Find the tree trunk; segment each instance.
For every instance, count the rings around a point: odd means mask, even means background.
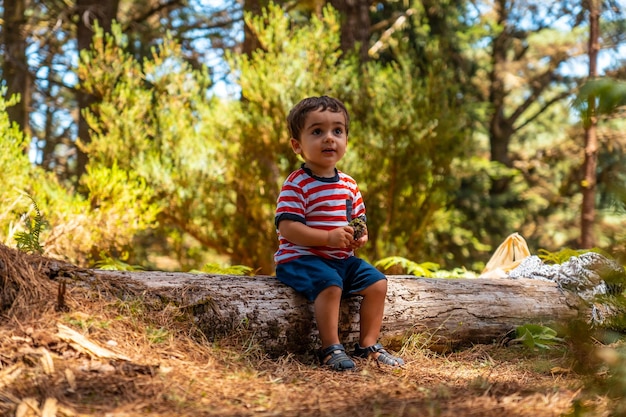
[[[570,58],[570,54],[548,50],[544,51],[528,39],[547,30],[546,22],[560,16],[551,14],[558,9],[548,11],[549,17],[539,19],[527,10],[528,6],[521,2],[502,0],[495,0],[491,13],[485,13],[485,18],[493,13],[496,32],[492,40],[490,69],[487,89],[488,93],[486,100],[491,106],[488,132],[490,141],[491,160],[502,163],[505,167],[513,167],[516,156],[510,151],[510,146],[516,135],[542,113],[555,104],[566,98],[566,94],[556,94],[551,91],[555,84],[560,84],[563,80],[558,70],[561,64]],[[490,192],[493,197],[507,193],[510,187],[510,177],[494,179]],[[520,77],[524,80],[522,89],[510,82],[511,77]],[[549,60],[546,64],[535,62],[534,56],[539,54]],[[521,9],[528,15],[528,21],[519,21]],[[564,13],[560,8],[558,14]]]
[[[388,346],[397,349],[410,335],[421,334],[428,337],[426,345],[438,351],[475,343],[490,343],[502,337],[516,326],[531,323],[547,325],[567,321],[584,313],[580,298],[575,294],[559,289],[555,283],[540,280],[516,279],[428,279],[411,276],[389,276],[387,299],[380,339]],[[158,272],[93,271],[96,276],[105,281],[120,280],[131,286],[141,286],[141,292],[179,305],[195,317],[197,323],[210,340],[240,331],[248,331],[266,352],[275,356],[287,353],[304,354],[320,346],[311,303],[271,276],[237,276]],[[340,338],[349,348],[358,340],[360,296],[343,301],[341,311]]]
[[[596,177],[598,149],[596,105],[594,96],[590,96],[588,100],[588,113],[585,124],[585,145],[584,149],[585,155],[583,169],[584,179],[582,183],[582,192],[583,200],[581,210],[581,242],[580,244],[582,248],[591,248],[595,246],[595,237],[593,228],[595,220]],[[591,80],[597,77],[597,58],[599,50],[599,28],[600,4],[599,0],[589,0],[589,12],[590,26],[589,33],[589,79]]]
[[[94,32],[94,25],[96,21],[105,32],[110,32],[112,24],[116,18],[119,6],[119,0],[109,0],[105,1],[97,0],[78,0],[76,4],[76,8],[78,16],[77,33],[77,44],[79,52],[91,47],[92,39]],[[77,94],[77,100],[79,108],[78,136],[81,141],[86,144],[90,143],[91,139],[89,127],[84,117],[84,110],[88,108],[97,102],[98,98],[91,95],[78,89]],[[84,174],[86,166],[88,162],[88,155],[78,146],[77,153],[77,159],[76,174],[79,179]]]
[[[254,51],[260,47],[260,43],[256,35],[248,25],[244,23],[244,38],[242,44],[242,52],[250,57]],[[266,2],[259,0],[244,0],[243,5],[244,13],[251,13],[255,16],[260,16],[262,11],[262,7],[266,7]]]
[[[502,31],[493,40],[491,59],[492,68],[489,75],[488,99],[493,108],[489,124],[490,160],[499,162],[508,167],[513,166],[509,153],[509,144],[514,130],[512,122],[505,112],[505,100],[507,96],[507,92],[503,78],[504,74],[503,70],[507,62],[508,46],[510,42],[510,36],[508,28],[508,13],[506,2],[497,0],[495,8],[497,17],[497,23],[503,27]],[[505,193],[509,186],[509,179],[505,178],[494,179],[490,190],[491,194],[497,195]]]
[[[5,51],[3,66],[3,76],[6,83],[6,99],[10,98],[14,95],[19,95],[21,101],[13,106],[7,108],[7,113],[11,121],[17,123],[22,131],[29,135],[29,122],[30,84],[26,53],[26,4],[25,0],[4,1],[4,14],[3,40]]]
[[[370,0],[330,0],[331,5],[340,12],[342,18],[341,31],[341,48],[343,52],[348,53],[353,51],[358,44],[358,55],[361,62],[366,62],[370,59],[368,54],[371,24],[370,15]]]

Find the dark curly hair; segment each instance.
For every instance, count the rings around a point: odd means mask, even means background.
[[[319,110],[324,111],[328,110],[332,112],[340,113],[340,112],[344,114],[346,125],[346,135],[348,134],[350,121],[348,112],[342,101],[328,96],[321,96],[319,97],[309,97],[302,100],[291,109],[287,118],[289,132],[291,137],[299,141],[300,137],[307,115],[311,112]]]

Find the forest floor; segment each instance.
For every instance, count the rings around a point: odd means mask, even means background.
[[[320,368],[313,359],[290,357],[268,358],[255,343],[253,335],[240,333],[215,342],[208,341],[177,308],[153,309],[140,297],[122,299],[104,283],[81,285],[70,281],[64,291],[58,284],[63,278],[50,279],[50,267],[45,264],[29,269],[33,259],[24,260],[12,252],[0,250],[2,321],[0,325],[0,416],[103,416],[107,417],[146,416],[391,416],[483,416],[488,417],[613,416],[607,396],[593,394],[583,376],[575,372],[571,355],[564,349],[533,351],[521,346],[477,345],[456,352],[436,353],[409,340],[399,352],[407,364],[394,370],[366,360],[357,362],[358,371],[339,373]]]

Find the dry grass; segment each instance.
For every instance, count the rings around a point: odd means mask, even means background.
[[[367,361],[358,362],[359,371],[342,374],[320,369],[312,359],[289,356],[273,359],[266,357],[249,336],[243,333],[215,342],[205,340],[185,314],[175,307],[147,300],[139,290],[131,297],[119,298],[116,289],[121,283],[99,282],[70,282],[63,298],[64,308],[58,309],[58,279],[52,281],[46,274],[50,269],[45,261],[34,262],[0,246],[0,269],[3,279],[3,315],[0,330],[0,415],[13,416],[307,416],[495,416],[528,417],[558,416],[570,412],[583,387],[581,379],[570,370],[567,357],[561,354],[531,354],[519,349],[494,346],[480,346],[446,355],[439,355],[419,347],[419,343],[406,343],[401,353],[407,362],[404,368],[392,370]],[[87,351],[79,342],[60,334],[59,325],[68,326],[104,350],[98,352]],[[608,416],[604,400],[597,400],[595,416]]]

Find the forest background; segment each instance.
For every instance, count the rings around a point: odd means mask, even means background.
[[[512,232],[520,232],[533,251],[599,247],[626,263],[626,160],[626,61],[623,56],[626,34],[625,3],[617,1],[330,0],[296,0],[274,3],[257,0],[208,2],[199,0],[69,1],[4,0],[2,4],[2,73],[4,101],[0,102],[0,240],[8,246],[17,246],[16,236],[36,235],[44,254],[82,266],[176,270],[205,270],[243,265],[259,273],[273,273],[272,255],[277,246],[273,217],[278,192],[286,175],[301,164],[289,147],[285,118],[290,108],[305,96],[328,94],[344,100],[352,116],[349,150],[339,168],[358,180],[368,209],[369,244],[359,254],[373,262],[393,255],[461,274],[480,271],[499,243]]]

